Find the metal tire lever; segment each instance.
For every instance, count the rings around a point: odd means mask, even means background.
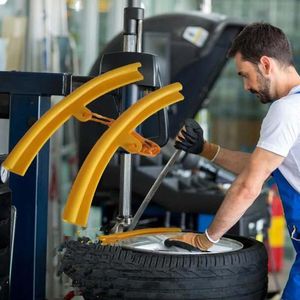
[[[161,184],[163,180],[172,167],[174,163],[175,163],[181,152],[181,150],[176,150],[171,157],[158,176],[154,183],[145,197],[143,201],[132,220],[132,222],[129,226],[127,230],[133,230],[136,226],[142,215],[144,211],[153,197],[155,193]]]

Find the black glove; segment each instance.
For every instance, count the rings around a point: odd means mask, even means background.
[[[186,119],[184,124],[184,128],[180,129],[180,134],[185,138],[183,138],[178,134],[176,138],[175,145],[174,145],[176,149],[182,150],[186,152],[196,154],[200,154],[203,150],[204,144],[205,142],[203,136],[203,131],[199,124],[193,119]]]

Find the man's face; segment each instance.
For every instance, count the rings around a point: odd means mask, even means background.
[[[244,89],[254,94],[259,98],[262,103],[269,103],[274,101],[274,97],[271,94],[271,84],[270,79],[266,78],[261,71],[258,66],[248,61],[242,59],[241,53],[237,53],[235,57],[236,68],[238,75],[243,78]]]

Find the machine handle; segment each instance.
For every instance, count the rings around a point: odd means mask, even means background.
[[[163,169],[160,173],[152,186],[143,201],[135,215],[132,221],[132,222],[128,228],[128,230],[134,230],[144,211],[150,202],[153,197],[155,193],[170,170],[176,161],[179,156],[181,152],[181,150],[176,150],[171,157]]]

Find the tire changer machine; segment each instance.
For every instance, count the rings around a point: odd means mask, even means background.
[[[91,71],[92,77],[129,63],[138,62],[142,64],[141,72],[145,78],[141,81],[111,93],[102,99],[91,104],[89,108],[111,118],[117,118],[119,114],[138,100],[140,96],[156,89],[167,83],[177,81],[182,84],[185,101],[167,110],[161,110],[137,129],[140,134],[162,146],[166,145],[160,155],[153,159],[134,157],[130,154],[121,151],[115,155],[102,177],[99,188],[95,195],[93,204],[111,209],[110,203],[119,204],[119,211],[114,223],[107,226],[110,232],[126,231],[132,223],[131,203],[138,205],[162,170],[173,151],[172,146],[167,144],[169,139],[175,137],[182,123],[186,118],[193,117],[198,112],[226,62],[226,53],[233,39],[243,28],[243,24],[233,22],[219,15],[205,15],[200,13],[184,14],[172,14],[154,17],[144,21],[143,12],[140,1],[128,1],[124,16],[124,32],[108,44]],[[11,174],[9,184],[13,204],[17,211],[14,251],[13,257],[6,256],[7,267],[4,274],[0,274],[5,279],[1,285],[2,290],[10,285],[10,299],[45,299],[48,183],[49,157],[49,147],[47,143],[39,153],[25,176],[21,177]],[[50,99],[52,95],[66,95],[91,78],[66,74],[32,73],[22,72],[0,72],[0,97],[1,109],[5,107],[5,117],[10,119],[9,147],[10,151],[25,133],[50,107]],[[176,162],[168,175],[161,182],[157,193],[152,195],[154,202],[167,211],[182,213],[207,213],[214,214],[224,198],[224,192],[217,187],[217,182],[230,182],[233,178],[230,174],[198,158],[191,164],[203,170],[206,175],[205,179],[191,176],[187,178],[179,171],[188,165],[189,155]],[[266,205],[265,196],[263,193],[233,230],[234,233],[247,236],[255,235],[258,223],[265,219]],[[87,123],[79,126],[80,162],[89,151],[96,140],[106,129],[94,123]],[[164,56],[163,78],[161,77],[158,65],[159,56],[142,51],[143,42],[149,49],[155,45],[156,50],[163,49]],[[3,199],[10,199],[10,191],[1,184],[0,203],[4,203]],[[10,267],[12,271],[10,284],[7,279]],[[0,254],[0,259],[5,256]]]

